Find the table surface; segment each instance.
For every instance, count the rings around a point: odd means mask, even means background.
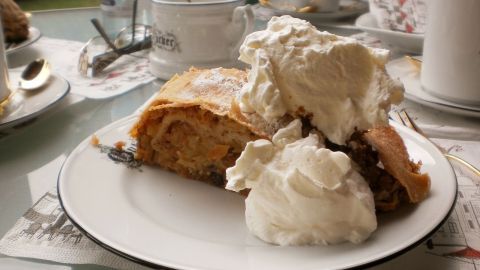
[[[71,151],[84,139],[100,128],[133,112],[158,90],[163,81],[158,80],[128,93],[108,100],[89,100],[71,94],[53,109],[43,115],[33,123],[14,134],[0,140],[0,236],[4,235],[15,223],[20,216],[38,199],[46,192],[55,186],[59,167]],[[34,12],[31,21],[32,25],[38,28],[44,36],[55,38],[68,39],[85,42],[96,33],[90,22],[90,18],[100,18],[100,10],[96,8]],[[401,106],[409,109],[413,115],[426,124],[447,125],[455,127],[465,127],[475,130],[480,130],[480,120],[451,115],[421,106],[407,100]],[[85,265],[68,265],[30,259],[18,259],[0,255],[0,269],[107,269],[101,266]],[[23,65],[34,59],[28,59],[28,48],[8,57],[11,68]],[[324,29],[342,34],[351,34],[353,29],[335,28],[330,25]],[[259,22],[256,26],[261,28],[263,24]]]

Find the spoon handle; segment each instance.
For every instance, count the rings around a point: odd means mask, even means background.
[[[117,50],[116,46],[112,43],[105,31],[98,20],[99,19],[93,18],[95,19],[91,19],[91,21],[94,26],[104,40],[109,46],[111,48],[114,50]]]

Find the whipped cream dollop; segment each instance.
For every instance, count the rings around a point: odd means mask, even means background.
[[[274,121],[286,114],[309,117],[312,125],[322,132],[330,141],[343,145],[355,130],[364,130],[374,127],[388,124],[388,112],[392,103],[399,103],[403,98],[403,86],[397,81],[391,79],[384,69],[388,58],[388,50],[368,48],[351,38],[342,37],[319,31],[309,22],[288,16],[272,17],[266,30],[252,33],[246,39],[240,49],[240,60],[251,65],[248,82],[242,89],[236,100],[244,112],[256,112],[268,121]]]
[[[316,133],[302,139],[301,122],[297,119],[276,133],[271,141],[263,139],[249,142],[234,166],[226,171],[228,182],[225,188],[235,191],[251,189],[246,200],[246,222],[250,231],[264,241],[280,245],[333,244],[347,241],[358,243],[366,239],[377,228],[373,195],[367,183],[358,172],[353,169],[350,159],[343,152],[333,152],[324,148]]]

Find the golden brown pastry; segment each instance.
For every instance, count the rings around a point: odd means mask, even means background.
[[[136,158],[150,164],[156,164],[184,176],[213,184],[222,188],[226,185],[225,172],[226,168],[231,167],[244,149],[247,142],[261,138],[270,139],[278,129],[285,126],[292,118],[285,118],[274,126],[269,125],[259,116],[255,114],[248,115],[241,112],[234,100],[235,96],[246,82],[246,72],[240,70],[219,68],[210,70],[192,69],[180,76],[175,76],[163,86],[156,98],[143,113],[131,132],[132,137],[137,138],[137,149]],[[427,196],[431,182],[427,175],[417,173],[421,165],[411,162],[402,139],[392,127],[380,127],[367,131],[356,131],[345,146],[326,142],[326,147],[333,151],[344,151],[358,166],[358,170],[369,184],[374,196],[376,209],[380,211],[388,211],[396,209],[403,202],[417,203]],[[303,135],[307,136],[309,132],[318,132],[309,123],[307,119],[303,119]]]
[[[246,82],[246,72],[239,70],[218,68],[209,70],[192,69],[180,76],[176,75],[163,86],[155,100],[142,115],[139,121],[131,131],[131,135],[137,139],[137,149],[136,158],[150,164],[157,164],[165,168],[187,177],[204,181],[224,188],[225,182],[225,172],[226,168],[233,166],[248,141],[271,137],[278,128],[266,124],[259,116],[242,114],[237,106],[232,106],[232,102],[236,94]]]
[[[2,21],[5,42],[10,43],[17,43],[23,41],[27,39],[29,34],[29,23],[27,18],[25,14],[16,3],[12,0],[0,0],[0,10]]]
[[[399,181],[402,186],[405,187],[410,202],[415,203],[422,201],[428,194],[430,187],[430,180],[428,174],[419,174],[420,165],[410,161],[408,153],[402,139],[392,127],[380,127],[369,131],[364,134],[364,137],[368,143],[374,147],[379,152],[379,158],[383,165],[386,171]]]
[[[430,179],[428,175],[419,173],[421,165],[410,161],[408,153],[402,139],[393,127],[388,126],[375,128],[367,131],[356,131],[349,140],[346,146],[341,146],[331,143],[327,143],[327,147],[332,150],[345,152],[358,166],[358,170],[368,183],[373,193],[376,209],[380,211],[390,211],[399,207],[403,202],[412,203],[417,203],[426,198],[430,188]]]

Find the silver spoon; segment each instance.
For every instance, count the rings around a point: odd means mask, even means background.
[[[49,78],[51,74],[51,70],[50,65],[47,60],[41,58],[37,59],[29,64],[27,66],[20,76],[19,87],[24,90],[35,90],[45,85]]]

